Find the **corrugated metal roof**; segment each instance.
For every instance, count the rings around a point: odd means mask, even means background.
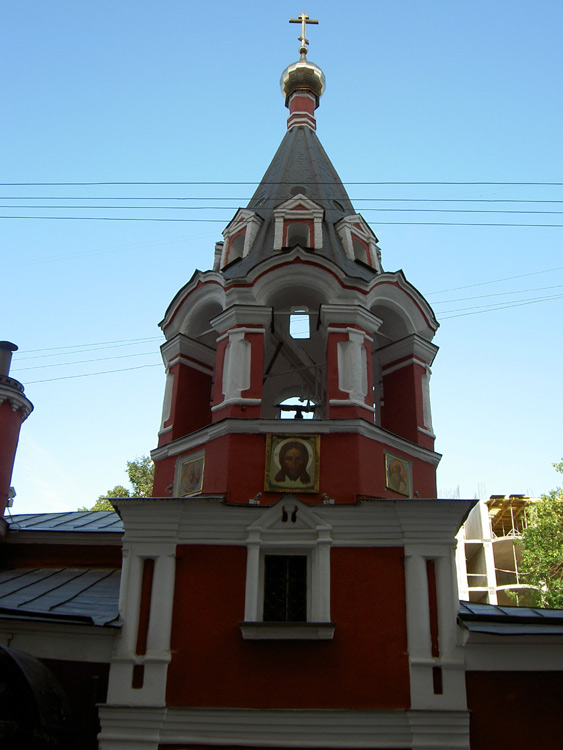
[[[74,512],[52,513],[22,514],[5,517],[10,530],[21,530],[69,532],[108,532],[123,533],[123,525],[121,519],[115,511],[72,511]]]
[[[105,568],[34,568],[32,569],[16,569],[0,571],[0,616],[8,617],[61,620],[102,625],[115,624],[118,613],[120,570]]]
[[[527,607],[512,607],[481,603],[465,602],[460,602],[459,620],[468,631],[504,635],[541,635],[563,635],[563,610],[556,610]]]

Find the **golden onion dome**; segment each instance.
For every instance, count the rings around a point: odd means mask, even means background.
[[[326,84],[324,75],[321,69],[314,63],[308,60],[302,52],[301,59],[291,64],[283,71],[280,82],[282,93],[284,94],[287,107],[289,98],[296,90],[304,90],[312,92],[315,96],[317,100],[317,104],[325,89]]]

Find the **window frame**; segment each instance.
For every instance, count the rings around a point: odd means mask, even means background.
[[[264,512],[259,519],[248,527],[245,605],[245,620],[239,624],[244,639],[288,639],[305,640],[332,639],[335,627],[330,617],[330,550],[332,543],[332,527],[323,520],[292,495],[287,495]],[[265,556],[269,554],[307,556],[307,622],[269,622],[263,620],[265,569]],[[288,513],[290,517],[294,512],[299,521],[294,523],[286,518]]]

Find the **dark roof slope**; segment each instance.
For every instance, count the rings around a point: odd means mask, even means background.
[[[0,617],[20,619],[49,620],[85,624],[104,625],[115,624],[118,614],[120,571],[115,569],[51,568],[17,569],[0,571]]]
[[[472,632],[503,635],[563,635],[563,610],[555,610],[527,607],[518,607],[502,606],[485,603],[477,603],[462,601],[460,607],[458,618],[463,627]]]
[[[123,525],[121,519],[115,511],[76,511],[72,512],[24,514],[9,516],[4,519],[8,524],[9,530],[60,532],[108,532],[123,533]]]

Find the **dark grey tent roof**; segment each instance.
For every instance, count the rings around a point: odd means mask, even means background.
[[[356,213],[339,176],[314,131],[307,126],[296,126],[288,130],[262,180],[247,207],[264,220],[249,255],[237,260],[223,270],[226,279],[245,277],[251,269],[265,259],[273,255],[274,221],[274,209],[298,193],[303,193],[324,209],[323,232],[323,249],[317,253],[332,260],[348,275],[369,281],[375,275],[375,271],[350,259],[346,255],[333,225],[342,218]]]

